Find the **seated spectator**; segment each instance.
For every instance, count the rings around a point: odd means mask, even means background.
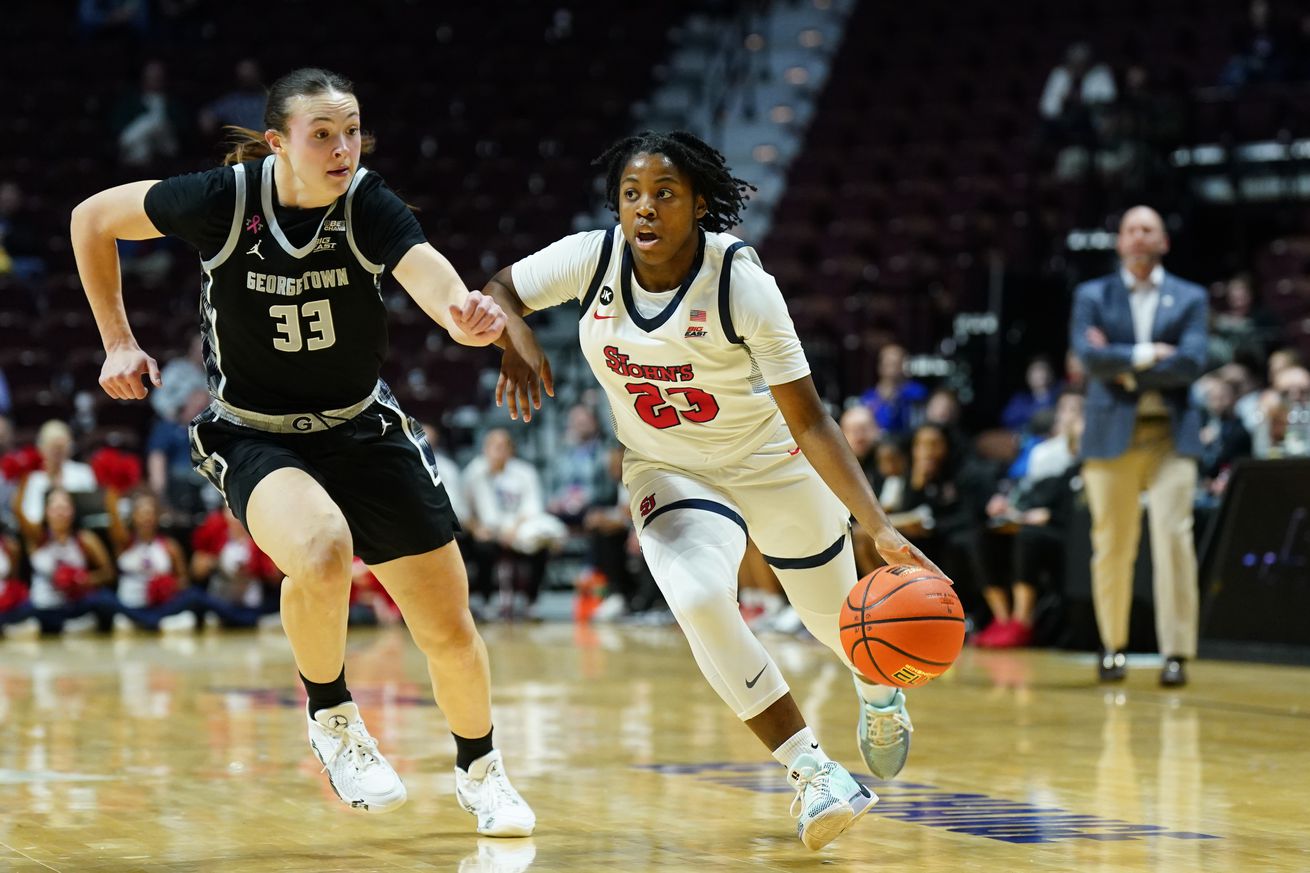
[[[947,387],[937,387],[931,392],[923,412],[923,422],[941,427],[946,432],[953,447],[964,447],[968,442],[961,424],[962,412],[958,396],[954,390]],[[964,461],[962,457],[957,457],[957,462]]]
[[[94,630],[102,621],[107,623],[116,610],[117,600],[112,593],[114,565],[108,550],[97,535],[81,527],[72,496],[64,487],[54,486],[45,491],[45,504],[37,524],[22,518],[23,537],[31,569],[30,598],[23,615],[13,617],[6,634],[73,633]]]
[[[1258,304],[1250,274],[1238,274],[1227,281],[1224,286],[1225,308],[1214,313],[1210,333],[1210,360],[1216,366],[1231,362],[1237,358],[1265,360],[1269,343],[1277,340],[1282,331],[1282,326],[1274,316]]]
[[[879,352],[879,381],[874,387],[864,392],[860,399],[869,409],[882,432],[901,433],[908,431],[914,424],[928,395],[927,389],[921,384],[908,379],[905,371],[907,351],[901,346],[893,343],[885,346]]]
[[[1252,449],[1252,438],[1235,413],[1236,396],[1232,383],[1216,376],[1209,376],[1204,379],[1205,413],[1200,434],[1203,450],[1198,462],[1199,489],[1216,498],[1223,493],[1231,465],[1238,460],[1250,456]]]
[[[849,407],[842,412],[839,421],[840,428],[871,486],[877,492],[880,482],[877,472],[877,463],[876,450],[881,435],[874,417],[867,406],[857,404]]]
[[[264,130],[264,110],[267,94],[258,62],[251,58],[243,58],[235,64],[234,73],[235,87],[201,109],[199,120],[200,132],[209,138],[218,132],[220,126],[230,125],[255,130]]]
[[[601,442],[595,412],[585,404],[576,404],[570,407],[560,449],[546,469],[550,490],[545,510],[571,526],[579,525],[587,511],[595,502],[607,478],[607,455]]]
[[[561,544],[567,533],[564,523],[545,511],[539,475],[533,466],[514,457],[514,442],[505,428],[493,428],[484,437],[482,455],[472,461],[463,473],[470,502],[470,549],[476,570],[470,589],[483,596],[489,604],[493,592],[500,589],[500,613],[509,616],[521,609],[532,616],[550,551]],[[504,584],[498,584],[497,571],[505,573]]]
[[[117,141],[120,159],[123,164],[134,167],[145,167],[161,158],[171,158],[179,154],[182,139],[187,123],[181,104],[169,93],[166,68],[162,61],[152,60],[143,65],[139,86],[121,97],[112,112],[110,122],[111,130]]]
[[[1234,413],[1249,434],[1255,430],[1260,421],[1260,401],[1261,393],[1260,386],[1250,367],[1243,363],[1235,361],[1220,367],[1215,374],[1228,383],[1233,389],[1236,400],[1234,404]]]
[[[1013,581],[1008,590],[1002,585],[985,585],[983,594],[992,615],[992,622],[974,639],[979,646],[1000,648],[1024,646],[1033,643],[1037,593],[1044,579],[1048,590],[1060,589],[1065,547],[1064,540],[1072,510],[1072,480],[1078,468],[1077,458],[1083,427],[1083,396],[1065,391],[1057,403],[1053,436],[1034,447],[1026,474],[1009,493],[998,493],[987,503],[986,512],[995,531],[1014,536],[1011,548]]]
[[[897,439],[885,436],[875,447],[875,473],[878,484],[874,487],[880,504],[888,515],[903,511],[907,486],[909,467],[905,449]],[[858,574],[862,577],[885,563],[876,550],[873,538],[858,523],[852,522],[852,541]]]
[[[1026,390],[1015,393],[1006,404],[1001,416],[1001,423],[1003,427],[1016,431],[1024,430],[1035,413],[1055,406],[1059,393],[1050,361],[1046,357],[1036,356],[1029,362],[1025,376]]]
[[[245,528],[227,506],[210,514],[192,533],[191,577],[207,594],[206,608],[223,627],[279,627],[280,587],[284,575],[268,556],[255,545]]]
[[[124,524],[118,510],[116,495],[112,491],[108,499],[110,523],[109,533],[118,572],[117,597],[120,609],[113,617],[115,631],[126,632],[136,628],[169,632],[185,632],[193,630],[198,622],[193,608],[201,605],[203,599],[189,584],[186,562],[180,543],[160,530],[160,503],[153,493],[140,492],[131,500],[131,513],[128,524]]]
[[[47,491],[56,486],[70,493],[93,493],[99,489],[92,467],[71,459],[72,433],[68,425],[61,421],[52,419],[43,424],[38,432],[36,445],[41,457],[42,467],[28,474],[24,480],[21,499],[18,504],[21,521],[31,526],[39,527],[43,523]]]
[[[1280,457],[1287,455],[1298,456],[1304,454],[1306,447],[1295,441],[1306,442],[1304,433],[1292,432],[1289,442],[1289,412],[1295,407],[1304,407],[1310,403],[1310,371],[1299,365],[1284,366],[1273,375],[1271,388],[1263,393],[1261,400],[1261,420],[1252,436],[1254,456],[1258,458]]]
[[[985,577],[981,564],[978,526],[972,498],[956,479],[957,462],[947,430],[938,425],[925,423],[915,430],[911,444],[909,477],[902,510],[888,515],[894,526],[928,554],[956,584],[962,600],[966,600]]]
[[[11,274],[21,279],[30,279],[43,275],[46,269],[42,241],[36,214],[28,207],[20,186],[11,180],[0,183],[0,275]],[[0,412],[8,412],[1,407]]]

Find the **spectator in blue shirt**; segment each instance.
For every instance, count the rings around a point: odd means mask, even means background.
[[[920,383],[908,379],[905,372],[907,352],[901,345],[892,343],[883,347],[879,354],[879,379],[876,385],[862,394],[860,400],[869,408],[882,431],[890,433],[904,433],[917,423],[920,411],[928,396],[928,389]]]

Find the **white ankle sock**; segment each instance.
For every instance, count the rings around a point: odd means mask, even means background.
[[[858,694],[864,702],[877,707],[884,707],[891,703],[895,696],[897,688],[867,682],[857,676],[855,682]]]
[[[811,728],[807,726],[797,732],[780,746],[773,751],[773,756],[785,767],[791,770],[797,758],[804,754],[813,756],[819,765],[827,763],[830,759],[819,746]]]

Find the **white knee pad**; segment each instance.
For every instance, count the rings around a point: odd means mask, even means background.
[[[732,518],[703,508],[678,508],[659,515],[642,529],[640,536],[643,553],[653,576],[684,633],[700,669],[714,689],[742,720],[753,719],[789,691],[777,666],[743,621],[736,600],[737,570],[745,550],[745,532]]]

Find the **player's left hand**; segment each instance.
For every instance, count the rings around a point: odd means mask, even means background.
[[[548,359],[530,333],[525,337],[520,337],[518,345],[511,343],[507,344],[502,355],[501,370],[495,390],[495,401],[497,406],[507,406],[511,419],[518,419],[522,414],[522,420],[528,422],[532,420],[533,409],[541,409],[541,394],[543,389],[548,396],[554,397],[553,375]]]
[[[875,537],[875,547],[879,554],[889,565],[906,564],[919,566],[947,581],[951,581],[934,563],[927,558],[921,550],[906,539],[894,528],[889,527]]]
[[[468,341],[462,341],[465,345],[480,346],[488,345],[499,338],[506,322],[504,313],[498,304],[490,297],[471,290],[461,306],[450,305],[449,311],[456,328],[464,334]]]

